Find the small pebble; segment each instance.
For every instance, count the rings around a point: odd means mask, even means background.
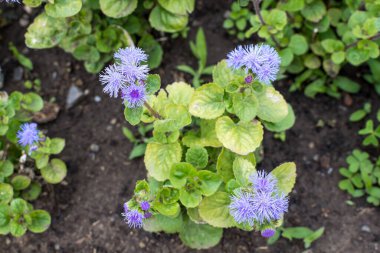
[[[334,169],[331,167],[330,167],[327,172],[328,175],[331,175]]]
[[[16,67],[13,72],[12,78],[14,81],[18,81],[22,80],[24,71],[25,70],[21,67]]]
[[[99,145],[96,144],[92,144],[90,145],[90,149],[92,152],[96,152],[95,153],[99,151],[100,149]]]
[[[370,227],[368,225],[364,225],[361,227],[361,231],[370,233],[371,231]]]
[[[115,118],[113,118],[110,123],[113,125],[115,125],[117,123],[117,119]]]
[[[99,96],[95,96],[94,99],[94,101],[98,103],[101,102],[101,97]]]
[[[77,101],[83,96],[83,91],[76,86],[74,85],[72,85],[69,89],[68,94],[66,100],[66,109],[68,109],[72,108]]]
[[[310,142],[308,146],[309,146],[310,149],[314,149],[315,145],[314,142]]]
[[[145,244],[143,242],[139,242],[139,247],[141,248],[145,248]]]
[[[55,244],[54,247],[55,250],[58,251],[60,250],[60,245],[59,244]]]

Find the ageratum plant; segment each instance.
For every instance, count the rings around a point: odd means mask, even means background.
[[[145,50],[151,56],[148,63],[151,68],[159,66],[162,59],[163,51],[160,45],[151,34],[152,28],[158,31],[176,34],[186,34],[189,15],[194,9],[195,0],[121,0],[72,0],[68,1],[62,0],[22,0],[27,7],[44,7],[43,11],[34,19],[33,23],[29,26],[25,35],[25,42],[28,47],[36,49],[49,48],[58,46],[74,56],[78,60],[84,61],[84,66],[88,72],[97,73],[112,59],[112,52],[119,48],[133,45],[134,43]],[[149,21],[144,17],[149,15]]]
[[[105,92],[112,97],[121,97],[125,106],[124,114],[127,121],[133,125],[153,123],[153,137],[147,145],[144,161],[147,171],[147,179],[138,181],[131,199],[124,204],[123,216],[130,227],[143,228],[147,231],[154,232],[178,233],[183,243],[190,247],[199,249],[212,247],[220,241],[224,228],[236,227],[248,231],[260,231],[262,236],[271,237],[282,223],[283,217],[288,209],[288,195],[295,184],[296,166],[293,162],[284,163],[270,172],[256,169],[257,159],[255,154],[261,146],[265,128],[271,131],[284,131],[293,125],[295,117],[291,106],[287,104],[283,97],[271,84],[276,78],[281,60],[276,51],[268,45],[240,46],[229,54],[227,58],[216,65],[213,71],[213,82],[205,84],[195,89],[185,82],[176,82],[160,89],[160,75],[149,74],[148,66],[144,64],[148,56],[140,48],[127,48],[118,50],[115,54],[116,63],[106,68],[100,77]]]
[[[368,63],[372,73],[364,76],[367,81],[374,84],[377,93],[380,94],[380,87],[377,81],[380,64],[378,60],[379,54],[380,23],[379,18],[380,2],[371,0],[359,1],[346,0],[342,1],[302,0],[276,1],[268,0],[241,0],[240,4],[246,6],[251,2],[254,13],[245,8],[241,8],[237,2],[232,5],[232,10],[229,16],[224,22],[224,26],[230,34],[235,34],[241,39],[250,38],[255,34],[277,48],[282,59],[282,73],[293,74],[297,76],[291,86],[290,91],[300,90],[306,84],[305,94],[310,97],[314,97],[321,92],[334,97],[340,97],[340,92],[357,93],[360,89],[360,85],[354,81],[342,75],[341,71],[346,65],[359,66]]]
[[[14,92],[9,95],[5,92],[0,92],[0,209],[0,235],[10,234],[16,237],[22,236],[28,230],[34,233],[40,233],[46,231],[50,225],[51,221],[50,215],[47,211],[41,210],[34,210],[33,205],[30,203],[38,198],[42,191],[43,186],[47,183],[52,184],[56,184],[62,181],[66,175],[66,164],[61,160],[56,158],[50,159],[51,156],[61,153],[65,145],[64,139],[47,137],[37,128],[37,124],[30,122],[34,114],[39,112],[43,107],[43,101],[40,96],[34,93],[29,93],[23,94],[19,92]]]

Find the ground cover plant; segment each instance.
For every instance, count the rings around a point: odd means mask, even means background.
[[[29,7],[43,7],[43,11],[35,18],[33,23],[29,26],[25,35],[25,42],[28,47],[36,49],[47,48],[58,46],[74,56],[77,60],[84,61],[85,69],[92,73],[98,73],[112,57],[112,52],[119,48],[136,44],[148,52],[150,56],[148,64],[152,68],[158,67],[162,61],[163,51],[160,44],[152,35],[152,29],[163,32],[186,35],[188,16],[194,9],[195,0],[176,0],[172,1],[162,0],[92,0],[84,1],[80,0],[62,1],[24,0],[23,4]]]
[[[9,95],[2,91],[0,95],[0,155],[1,159],[0,164],[0,234],[5,235],[9,233],[17,238],[24,235],[27,230],[36,233],[44,232],[50,226],[51,220],[50,214],[46,211],[42,210],[34,210],[33,206],[30,202],[36,200],[42,192],[42,187],[47,184],[56,184],[62,181],[66,175],[66,166],[64,162],[57,158],[50,159],[50,156],[60,154],[65,145],[64,139],[46,137],[42,132],[37,129],[37,124],[30,122],[34,113],[39,112],[43,107],[43,101],[40,96],[32,92],[23,94],[19,92],[14,92]]]
[[[354,80],[342,75],[342,68],[349,65],[356,67],[368,63],[373,74],[378,67],[379,47],[380,30],[378,13],[380,6],[380,2],[371,0],[361,1],[353,1],[291,0],[287,2],[267,0],[249,0],[233,2],[231,13],[222,26],[227,29],[230,34],[235,35],[240,39],[248,39],[255,35],[263,39],[278,49],[283,60],[282,65],[282,73],[297,75],[289,90],[294,91],[305,87],[305,96],[314,97],[320,93],[328,94],[333,97],[341,97],[341,90],[350,93],[357,93],[360,89],[360,85]],[[374,84],[376,92],[380,95],[375,74],[365,79]]]
[[[227,60],[218,63],[213,70],[213,81],[195,88],[183,82],[177,82],[160,89],[161,83],[159,74],[148,74],[149,68],[144,63],[148,57],[143,50],[131,47],[120,49],[115,53],[115,64],[108,66],[99,78],[104,86],[103,91],[113,97],[121,97],[125,106],[124,115],[126,120],[133,125],[153,123],[153,137],[147,144],[144,160],[148,178],[137,182],[132,199],[124,204],[124,216],[130,227],[144,227],[146,231],[157,232],[178,233],[183,243],[192,248],[200,249],[214,246],[220,241],[224,228],[237,227],[249,231],[253,230],[260,231],[262,236],[271,237],[275,234],[276,228],[282,224],[283,215],[288,209],[288,195],[294,186],[296,174],[295,164],[290,162],[281,164],[269,173],[256,169],[257,162],[255,152],[261,145],[264,133],[263,126],[272,131],[284,131],[294,124],[295,117],[291,107],[270,83],[275,80],[281,60],[276,51],[267,45],[253,45],[245,47],[240,46],[228,54]]]

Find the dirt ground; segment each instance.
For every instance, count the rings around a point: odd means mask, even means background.
[[[122,204],[131,196],[136,180],[145,178],[145,169],[142,159],[131,161],[127,159],[131,146],[122,133],[121,128],[128,125],[123,118],[123,109],[120,101],[111,99],[102,93],[98,76],[87,74],[81,64],[59,49],[29,50],[25,54],[32,59],[35,67],[32,75],[42,80],[42,94],[46,101],[55,98],[62,110],[56,121],[40,126],[50,136],[65,138],[67,145],[61,157],[68,164],[68,174],[64,184],[44,189],[44,194],[35,204],[36,208],[43,208],[52,213],[52,224],[49,230],[43,234],[27,233],[23,238],[0,237],[0,253],[108,253],[169,252],[182,253],[194,251],[184,246],[176,235],[153,234],[140,230],[129,229],[121,218]],[[282,162],[296,161],[298,177],[295,189],[291,195],[289,212],[285,217],[285,226],[305,226],[315,229],[325,226],[325,234],[313,244],[307,253],[367,253],[380,252],[380,209],[367,204],[363,199],[354,200],[355,206],[349,206],[345,202],[350,196],[339,190],[337,184],[341,177],[338,168],[345,165],[345,158],[355,147],[359,147],[362,140],[355,132],[362,127],[360,123],[348,123],[348,117],[352,111],[361,107],[365,101],[371,101],[373,108],[380,108],[379,98],[367,84],[363,82],[363,92],[352,97],[352,106],[346,106],[343,101],[321,96],[314,100],[307,98],[300,92],[292,93],[287,92],[291,80],[276,84],[295,110],[297,121],[293,128],[287,132],[287,142],[276,141],[271,134],[267,134],[264,141],[265,157],[260,167],[270,170]],[[197,2],[197,8],[191,19],[190,40],[201,25],[206,33],[209,50],[209,64],[213,64],[222,59],[238,42],[228,37],[222,27],[223,17],[231,1],[210,0]],[[218,253],[223,252],[296,253],[305,251],[302,241],[281,239],[274,245],[270,246],[256,233],[227,229],[219,246],[202,252]],[[11,56],[7,45],[11,40],[20,49],[25,50],[24,37],[25,30],[17,20],[23,13],[21,6],[16,10],[7,10],[14,22],[0,30],[0,64],[5,74],[5,90],[10,91],[17,89],[26,90],[20,81],[13,81],[12,75],[18,64]],[[164,41],[165,56],[162,66],[156,72],[161,74],[164,85],[183,78],[189,81],[189,77],[176,71],[175,66],[184,63],[196,64],[185,39]],[[66,96],[71,85],[75,85],[87,94],[70,110],[65,109]],[[91,144],[99,145],[99,149],[96,153],[90,149]],[[326,122],[325,127],[316,127],[319,120]],[[96,96],[102,99],[97,102]],[[368,150],[374,154],[376,150]]]

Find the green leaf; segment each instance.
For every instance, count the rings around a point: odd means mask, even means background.
[[[182,162],[178,162],[178,163],[173,164],[170,171],[169,179],[173,186],[179,189],[185,186],[186,183],[189,176],[194,176],[196,173],[196,169],[189,163]]]
[[[346,77],[340,76],[339,76],[334,79],[333,84],[338,86],[341,89],[349,93],[358,93],[360,89],[360,85],[356,82],[355,82],[350,79]]]
[[[206,224],[197,224],[193,222],[186,216],[183,227],[185,228],[180,231],[179,236],[183,243],[187,246],[194,249],[205,249],[210,248],[218,244],[222,237],[223,233],[223,229],[219,228],[216,228]]]
[[[199,188],[203,196],[209,196],[215,193],[218,189],[222,182],[221,177],[218,175],[210,171],[206,170],[202,170],[198,172],[198,176],[200,181],[200,185]]]
[[[367,114],[367,112],[361,109],[356,111],[351,114],[349,120],[352,122],[356,122],[362,120]]]
[[[140,40],[137,45],[141,48],[149,55],[148,60],[148,66],[151,70],[152,69],[159,67],[162,61],[163,55],[163,50],[159,42],[150,34],[145,34]]]
[[[146,143],[142,143],[142,144],[135,145],[132,149],[129,155],[128,159],[130,160],[143,156],[145,153],[147,144]]]
[[[136,0],[99,0],[100,8],[103,13],[108,16],[114,18],[120,18],[125,17],[131,14],[137,7],[138,1]]]
[[[295,163],[291,162],[287,162],[282,164],[274,169],[271,173],[273,175],[277,178],[278,182],[278,186],[279,190],[283,192],[287,196],[292,190],[294,186],[296,178],[296,167]]]
[[[236,157],[233,163],[233,172],[235,177],[237,181],[241,186],[245,186],[248,185],[249,181],[249,178],[256,170],[255,166],[248,160],[241,157]]]
[[[80,0],[55,0],[52,2],[53,3],[49,2],[45,5],[45,10],[47,14],[51,17],[56,18],[64,18],[68,17],[73,16],[79,12],[81,10],[82,6],[82,1]]]
[[[304,8],[301,11],[302,16],[307,20],[315,23],[319,22],[325,16],[326,12],[326,7],[322,0],[315,0],[310,3],[306,4]]]
[[[236,93],[237,94],[233,94],[233,109],[235,113],[239,118],[242,121],[250,121],[254,119],[256,117],[258,108],[258,101],[256,97],[252,94],[248,94]]]
[[[26,93],[22,98],[21,103],[22,108],[32,112],[37,112],[43,109],[43,104],[44,104],[42,99],[38,94],[31,92],[30,93]]]
[[[279,51],[279,55],[281,58],[281,66],[283,66],[285,67],[290,65],[294,58],[294,56],[292,50],[290,48],[286,48]]]
[[[22,194],[22,198],[23,198],[28,201],[31,201],[36,200],[42,191],[41,185],[37,182],[32,182],[27,189],[23,190]]]
[[[178,64],[177,69],[181,71],[189,74],[193,76],[197,74],[196,73],[195,70],[191,67],[187,65],[179,65]]]
[[[52,140],[51,138],[50,149],[50,153],[53,154],[58,154],[62,152],[65,146],[65,140],[61,138],[53,138]]]
[[[205,119],[214,119],[220,116],[224,113],[225,108],[223,96],[224,96],[224,91],[221,87],[214,83],[210,83],[202,86],[196,89],[190,101],[189,110],[192,115]]]
[[[308,43],[306,39],[303,35],[297,34],[295,34],[291,36],[290,41],[288,46],[292,51],[295,55],[301,55],[305,54],[308,50]]]
[[[288,228],[283,228],[282,231],[282,236],[290,240],[293,239],[303,239],[313,234],[313,231],[310,229],[306,227],[290,227]]]
[[[304,63],[307,68],[312,69],[316,69],[320,68],[321,64],[321,62],[318,56],[312,54],[308,54],[304,59]]]
[[[24,235],[27,230],[27,229],[23,224],[17,223],[19,222],[15,220],[11,220],[9,230],[10,228],[10,233],[15,237],[20,237]]]
[[[143,113],[143,107],[130,108],[127,106],[125,106],[124,113],[125,119],[132,125],[136,125],[140,123],[140,120]]]
[[[186,107],[182,105],[170,104],[165,108],[164,114],[163,115],[165,119],[163,120],[156,120],[154,123],[154,130],[158,132],[171,132],[177,130],[179,130],[184,127],[190,124],[191,124],[191,116],[188,111]]]
[[[346,53],[343,51],[338,51],[340,52],[335,52],[331,55],[331,59],[335,64],[339,64],[343,63],[346,57]]]
[[[9,48],[12,53],[12,54],[17,60],[21,65],[29,70],[33,70],[33,64],[31,60],[27,57],[18,51],[18,50],[11,41],[9,44]]]
[[[42,168],[47,166],[49,161],[49,155],[47,154],[42,153],[38,152],[34,152],[33,154],[32,152],[32,157],[34,158],[36,163],[36,167],[39,169],[43,169]]]
[[[81,45],[75,48],[73,52],[73,57],[74,55],[75,59],[85,61],[92,62],[96,62],[100,60],[100,54],[96,47],[83,44],[85,45]]]
[[[340,40],[332,39],[324,39],[326,40],[322,40],[321,43],[322,47],[326,52],[331,54],[335,52],[342,51],[344,50],[344,44]]]
[[[208,163],[208,153],[206,149],[202,147],[192,147],[186,151],[186,162],[190,163],[197,168],[202,169],[206,167]]]
[[[292,12],[299,11],[303,9],[305,4],[304,2],[306,2],[303,0],[289,0],[285,2],[279,2],[279,6],[278,7],[283,10]]]
[[[357,66],[369,60],[369,55],[367,51],[366,50],[362,50],[356,47],[352,47],[348,49],[346,53],[346,57],[348,62],[355,66]]]
[[[213,79],[213,81],[221,87],[225,87],[237,76],[244,76],[244,72],[243,70],[239,71],[234,71],[230,68],[227,65],[226,61],[224,60],[222,61],[221,61],[214,67],[212,75]]]
[[[51,218],[49,213],[43,210],[35,210],[29,213],[29,214],[32,220],[32,224],[28,224],[28,229],[34,233],[41,233],[47,230],[49,227],[51,223]]]
[[[34,8],[40,6],[42,2],[42,0],[23,0],[23,4],[29,7]]]
[[[188,20],[188,16],[186,15],[178,15],[167,11],[159,5],[155,6],[157,7],[154,7],[150,14],[149,19],[151,26],[155,29],[159,31],[171,33],[178,32],[182,30],[186,27]],[[108,0],[103,0],[106,1]]]
[[[151,232],[160,232],[162,231],[166,233],[176,233],[180,232],[183,228],[183,220],[181,212],[177,217],[167,217],[163,215],[157,214],[150,218],[145,220],[143,226],[144,230]]]
[[[166,89],[168,93],[168,97],[169,99],[172,103],[180,105],[187,106],[189,105],[194,92],[194,88],[193,88],[188,84],[184,82],[174,82],[166,87]]]
[[[169,178],[170,170],[173,164],[177,163],[181,161],[182,151],[180,144],[177,142],[168,144],[154,143],[149,143],[147,146],[146,153],[144,159],[145,164],[148,171],[149,175],[159,181],[163,181]]]
[[[183,205],[187,208],[193,208],[198,206],[202,199],[202,195],[200,190],[197,189],[187,190],[187,188],[191,188],[186,185],[185,187],[180,189],[180,200]]]
[[[199,206],[199,214],[201,218],[209,224],[215,227],[226,228],[233,227],[235,224],[235,222],[229,211],[230,211],[229,207],[230,203],[230,197],[228,193],[222,192],[216,192],[214,195],[204,198],[201,202]]]
[[[253,122],[240,122],[236,124],[227,116],[223,116],[217,120],[215,128],[216,128],[216,133],[219,140],[223,145],[225,147],[238,154],[242,155],[246,155],[256,150],[260,145],[263,139],[263,127],[259,121]]]
[[[195,4],[195,0],[185,0],[181,1],[173,0],[158,0],[159,5],[168,11],[175,14],[185,15],[188,13],[189,13],[193,12]]]
[[[272,87],[267,87],[265,92],[258,94],[259,108],[257,114],[259,118],[265,121],[276,123],[282,121],[288,114],[288,106],[285,100],[281,94]]]
[[[233,163],[235,159],[236,155],[228,150],[224,148],[223,147],[218,157],[217,162],[216,169],[217,167],[217,172],[222,178],[226,184],[229,180],[234,178],[233,167]]]
[[[18,191],[19,190],[23,190],[27,188],[30,184],[31,183],[31,179],[29,177],[22,175],[18,175],[14,177],[13,177],[11,181],[12,187],[13,185],[14,190]]]
[[[11,218],[11,211],[9,206],[5,204],[0,204],[0,227],[2,227],[8,224]],[[1,235],[1,231],[0,233]]]
[[[4,183],[0,183],[0,204],[6,204],[10,202],[13,198],[13,189],[11,185]]]
[[[304,239],[305,248],[309,248],[311,246],[312,242],[313,242],[318,239],[323,235],[324,231],[324,227],[319,228],[317,231],[316,231],[309,235],[305,238]]]
[[[287,130],[293,127],[296,118],[292,107],[289,103],[288,105],[288,113],[286,117],[282,120],[276,123],[268,122],[264,122],[264,127],[273,132],[282,132]]]
[[[29,211],[28,204],[26,201],[20,198],[15,198],[17,199],[13,199],[10,205],[11,210],[13,215],[21,215]]]
[[[0,161],[0,178],[3,178],[8,177],[12,175],[14,171],[14,167],[11,161],[7,160],[3,160],[5,161]]]
[[[148,94],[153,94],[159,90],[161,85],[161,79],[159,75],[157,74],[149,74],[146,80],[146,90]]]
[[[45,181],[52,184],[57,184],[61,182],[65,178],[67,173],[67,169],[66,164],[61,160],[56,158],[51,160],[49,164],[41,169],[41,174]]]

